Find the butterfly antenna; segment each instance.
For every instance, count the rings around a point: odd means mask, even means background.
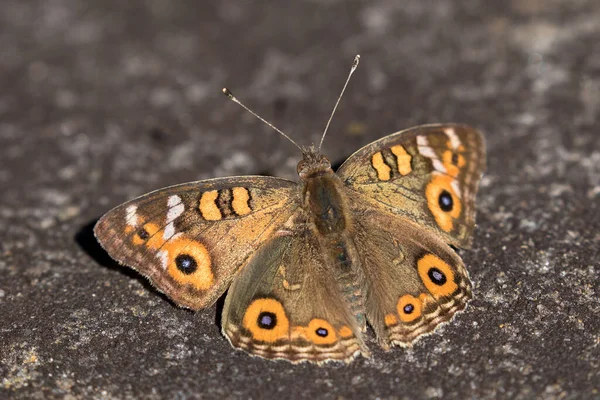
[[[358,66],[360,59],[360,55],[356,55],[353,61],[350,72],[339,96],[336,102],[332,112],[326,126],[321,138],[318,149],[320,153],[323,142],[325,136],[327,132],[333,117],[350,79],[352,75]]]
[[[246,106],[238,100],[228,88],[223,88],[222,91],[228,98],[239,105],[251,114],[276,131],[286,138],[297,147],[302,151],[302,148],[286,134],[272,124],[261,117]]]

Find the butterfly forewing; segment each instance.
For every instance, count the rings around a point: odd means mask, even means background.
[[[251,254],[281,226],[297,207],[297,184],[283,179],[250,176],[226,178],[183,184],[156,191],[116,207],[100,219],[95,228],[95,233],[100,243],[114,259],[137,270],[151,281],[153,285],[170,297],[178,305],[198,309],[211,305],[229,286],[236,272],[247,260]]]
[[[350,197],[357,195],[371,204],[374,209],[380,209],[394,215],[404,216],[441,236],[447,243],[461,247],[470,247],[475,220],[475,197],[485,162],[485,155],[482,136],[477,130],[463,125],[449,124],[440,124],[415,127],[387,136],[364,147],[349,157],[337,173],[351,191]]]

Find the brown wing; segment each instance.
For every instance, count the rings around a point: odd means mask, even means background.
[[[211,305],[228,287],[237,271],[257,248],[270,238],[277,229],[282,226],[298,206],[298,186],[295,182],[269,177],[248,176],[217,179],[183,184],[155,191],[116,207],[101,218],[94,229],[97,239],[110,255],[120,263],[132,267],[150,280],[152,284],[178,304],[193,309],[200,309]]]
[[[350,197],[357,194],[375,207],[392,214],[404,216],[441,236],[446,243],[462,247],[470,247],[475,220],[475,198],[481,176],[485,163],[485,150],[482,136],[477,130],[463,125],[449,124],[419,126],[387,136],[364,147],[352,155],[339,169],[337,173],[350,190]]]
[[[368,321],[373,328],[381,345],[386,349],[391,345],[408,345],[422,335],[432,331],[441,323],[450,320],[456,312],[463,309],[471,296],[471,281],[460,257],[436,235],[402,217],[389,218],[389,214],[376,211],[367,204],[358,202],[353,205],[356,232],[355,244],[362,257],[362,264],[368,284],[366,304]]]
[[[368,351],[361,338],[361,331],[342,295],[334,276],[326,267],[325,254],[319,245],[319,241],[307,227],[296,224],[287,231],[283,230],[261,249],[240,272],[229,290],[223,311],[222,328],[232,345],[255,355],[272,359],[285,359],[295,363],[305,361],[320,363],[331,361],[350,361],[360,354],[368,356]]]

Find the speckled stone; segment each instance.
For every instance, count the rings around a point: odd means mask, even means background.
[[[427,1],[419,0],[325,1],[147,1],[3,0],[0,17],[0,397],[30,399],[211,398],[586,399],[600,398],[600,1],[594,0]],[[227,85],[244,101],[304,145],[318,139],[353,58],[359,52],[363,57],[325,141],[325,152],[337,162],[376,138],[419,123],[456,121],[473,125],[485,131],[490,162],[478,197],[479,210],[474,249],[461,252],[475,284],[472,305],[454,321],[410,348],[383,352],[372,343],[372,359],[322,367],[263,361],[232,349],[220,332],[214,306],[197,314],[177,308],[132,271],[117,266],[95,243],[90,229],[101,214],[122,201],[166,185],[224,175],[263,173],[292,178],[299,155],[294,147],[222,96],[220,89]]]

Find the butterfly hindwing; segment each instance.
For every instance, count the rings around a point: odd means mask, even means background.
[[[371,204],[373,208],[406,217],[441,236],[446,243],[465,248],[470,246],[475,219],[475,197],[485,162],[485,154],[482,135],[475,129],[463,125],[449,124],[438,124],[415,127],[387,136],[364,147],[349,157],[337,173],[351,192],[350,197],[357,195]]]
[[[360,353],[368,357],[368,352],[362,340],[360,329],[341,293],[333,274],[327,269],[323,251],[316,236],[308,228],[296,227],[288,231],[283,230],[257,252],[240,272],[228,292],[223,312],[222,329],[233,346],[262,357],[274,359],[286,359],[293,362],[309,361],[319,363],[330,361],[350,361]]]
[[[149,279],[152,284],[178,304],[193,309],[200,309],[211,305],[229,286],[236,272],[262,243],[268,240],[275,230],[285,222],[297,207],[297,183],[278,178],[249,176],[217,179],[183,184],[155,191],[116,207],[101,218],[94,228],[96,237],[109,254],[119,262],[133,268]]]
[[[462,261],[457,253],[432,233],[401,217],[390,219],[387,215],[362,204],[354,204],[356,235],[355,240],[357,249],[363,255],[362,265],[369,287],[366,297],[367,317],[378,338],[380,344],[386,349],[391,345],[408,345],[424,334],[431,332],[440,323],[450,320],[455,313],[464,308],[471,297],[471,283]]]

